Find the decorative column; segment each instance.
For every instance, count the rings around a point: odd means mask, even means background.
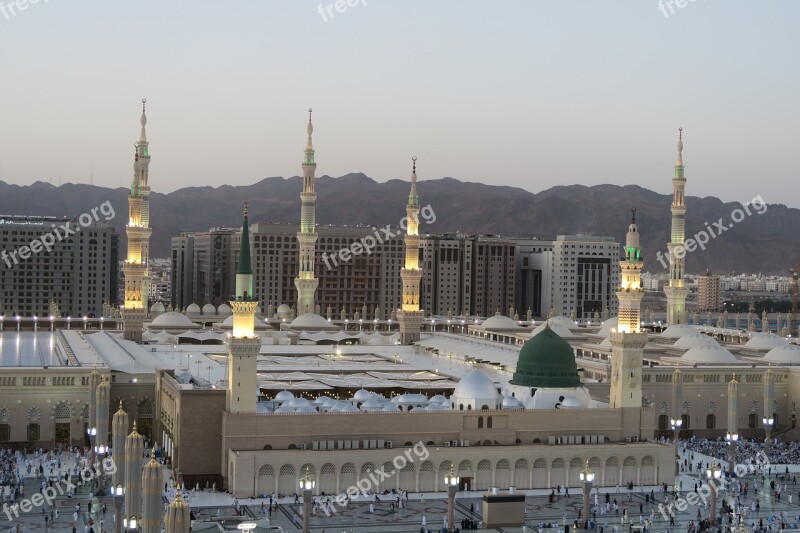
[[[738,405],[738,382],[734,374],[728,385],[728,402],[727,425],[728,432],[726,438],[729,444],[729,455],[728,459],[729,465],[729,472],[732,474],[735,468],[735,461],[736,447],[738,439],[737,409]]]
[[[188,504],[181,498],[182,487],[178,483],[175,500],[169,506],[168,510],[165,517],[166,529],[166,533],[190,533],[191,520],[190,519],[190,510]]]
[[[162,502],[161,493],[163,489],[163,475],[161,465],[156,461],[155,454],[155,449],[153,447],[150,460],[145,466],[142,475],[142,490],[143,496],[141,521],[142,533],[159,533],[161,528],[162,506]]]
[[[127,437],[125,447],[125,466],[126,472],[125,477],[126,481],[125,488],[125,512],[128,517],[136,517],[137,521],[141,516],[141,494],[143,438],[137,431],[136,426],[136,422],[134,420],[132,433]]]
[[[764,374],[764,396],[763,400],[764,404],[763,410],[764,416],[762,420],[766,434],[765,445],[765,453],[768,457],[771,450],[771,432],[774,426],[774,413],[773,409],[774,399],[774,372],[769,367]]]
[[[114,414],[112,425],[112,456],[116,466],[116,470],[113,476],[113,485],[116,486],[120,484],[125,485],[125,470],[126,466],[125,457],[125,444],[128,430],[129,418],[122,406],[122,400],[120,400],[119,410]]]
[[[88,378],[89,398],[89,408],[88,425],[89,437],[96,435],[97,405],[97,389],[102,380],[102,375],[95,369],[93,369]]]

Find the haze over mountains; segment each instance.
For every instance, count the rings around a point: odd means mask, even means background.
[[[430,204],[436,215],[436,221],[420,230],[433,233],[460,232],[551,239],[560,234],[588,233],[613,236],[623,244],[630,218],[630,208],[636,206],[646,271],[666,272],[656,259],[656,251],[666,252],[666,243],[669,237],[671,195],[660,194],[637,186],[598,185],[590,187],[578,185],[558,186],[535,194],[519,188],[462,182],[452,178],[420,181],[418,187],[422,205]],[[730,216],[741,204],[723,202],[713,197],[700,198],[688,196],[687,201],[686,238],[706,228],[706,222],[718,233],[714,223],[721,219],[725,226],[734,225],[718,236],[711,238],[706,250],[687,253],[687,272],[699,273],[709,269],[716,273],[741,272],[787,275],[789,267],[800,261],[800,210],[780,204],[768,204],[767,210],[750,208],[751,215],[734,224]],[[250,222],[270,222],[299,223],[302,179],[296,176],[290,178],[270,177],[248,186],[189,187],[167,194],[151,193],[152,257],[169,257],[170,239],[181,231],[202,231],[214,227],[236,227],[241,224],[242,201],[249,201]],[[324,176],[317,179],[317,220],[319,224],[376,225],[397,224],[404,215],[410,182],[397,179],[379,183],[359,172],[336,178]],[[121,234],[121,250],[125,249],[124,225],[127,221],[127,188],[114,189],[82,184],[67,184],[57,187],[41,181],[26,187],[0,182],[0,213],[11,215],[78,215],[111,200],[116,216],[110,222]]]

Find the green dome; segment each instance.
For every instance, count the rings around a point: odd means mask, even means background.
[[[509,384],[535,388],[572,388],[582,386],[578,373],[573,350],[569,344],[552,330],[548,327],[525,343],[520,350],[516,371]]]

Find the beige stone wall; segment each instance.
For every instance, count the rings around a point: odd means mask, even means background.
[[[623,486],[629,481],[639,484],[673,483],[674,479],[674,447],[650,442],[641,443],[570,446],[525,445],[513,446],[428,447],[319,452],[292,450],[230,451],[225,458],[229,472],[228,487],[239,498],[268,493],[291,494],[297,491],[298,480],[308,469],[317,481],[316,492],[329,494],[341,492],[358,485],[370,490],[404,489],[413,492],[445,491],[443,479],[453,463],[467,490],[486,490],[493,486],[503,489],[514,486],[520,489],[552,487],[560,483],[573,487],[579,487],[579,474],[588,460],[591,469],[597,474],[596,486]],[[391,476],[385,479],[378,473],[382,470]]]
[[[32,441],[34,446],[49,449],[56,445],[57,428],[61,436],[61,428],[68,428],[68,437],[60,440],[62,444],[81,445],[85,444],[85,430],[87,423],[89,394],[88,387],[88,376],[92,369],[84,367],[68,367],[41,369],[5,367],[0,369],[0,425],[8,428],[8,442],[20,442],[29,441],[29,425],[38,424],[39,438]],[[153,382],[129,384],[122,373],[112,376],[106,368],[100,372],[105,378],[112,379],[109,412],[112,417],[122,399],[126,409],[132,416],[136,416],[142,400],[153,400]]]

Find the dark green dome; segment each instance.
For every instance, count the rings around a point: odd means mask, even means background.
[[[581,386],[573,351],[570,345],[547,326],[543,331],[525,342],[520,351],[516,370],[509,384],[535,388],[572,388]]]

